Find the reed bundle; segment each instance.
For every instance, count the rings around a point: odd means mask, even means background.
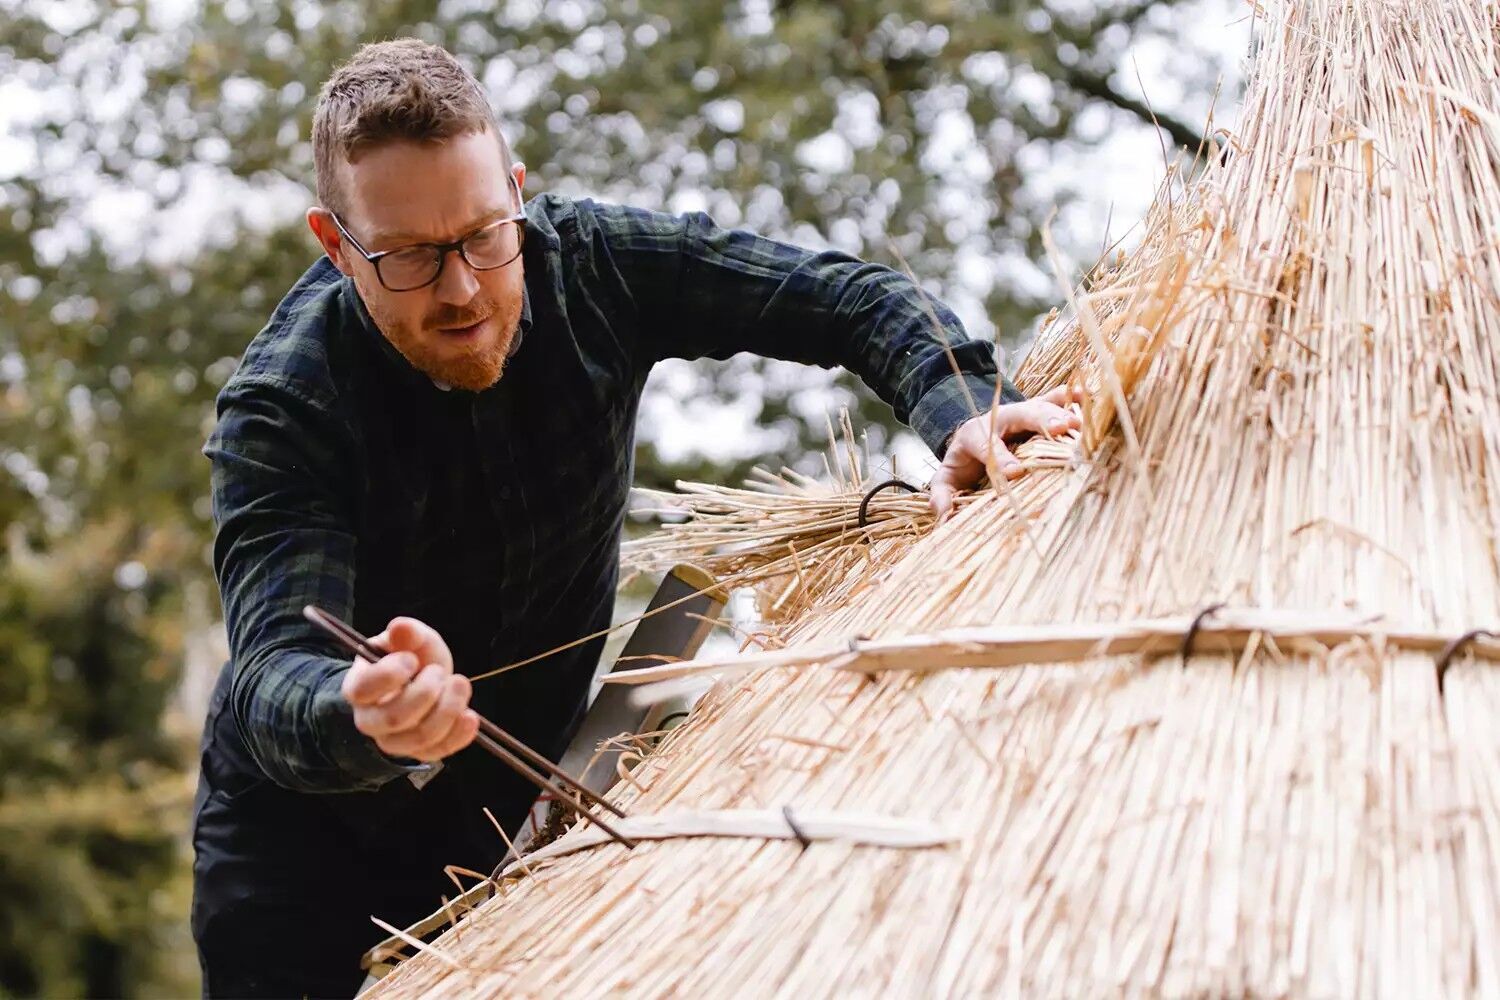
[[[830,595],[862,563],[873,567],[888,546],[878,544],[889,539],[913,538],[932,526],[933,516],[925,496],[889,495],[870,505],[866,526],[857,522],[863,494],[861,479],[844,488],[799,482],[794,472],[786,469],[778,478],[758,469],[759,480],[744,489],[693,483],[679,484],[683,492],[636,491],[648,502],[655,502],[663,513],[689,515],[687,520],[666,524],[658,534],[622,544],[622,568],[628,572],[661,572],[680,562],[690,561],[732,585],[757,587],[761,594],[760,611],[766,622],[794,620],[805,608],[805,602]]]
[[[539,864],[501,893],[380,984],[381,997],[599,996],[1310,995],[1449,996],[1500,991],[1500,671],[1460,650],[1439,689],[1433,643],[1496,623],[1500,600],[1500,21],[1494,1],[1285,0],[1256,7],[1260,43],[1242,115],[1225,159],[1168,179],[1138,250],[1090,276],[1023,362],[1018,380],[1029,392],[1081,377],[1092,392],[1078,461],[1035,471],[931,530],[912,522],[868,543],[847,537],[845,513],[809,500],[844,577],[820,576],[793,600],[801,611],[776,631],[782,647],[823,651],[804,665],[727,674],[619,794],[632,816],[733,809],[859,812],[936,823],[960,839],[924,850],[751,838],[663,840],[628,851],[605,844]],[[1302,617],[1298,643],[1252,626],[1227,650],[1205,633],[1185,656],[1168,648],[991,669],[969,660],[870,673],[826,668],[829,651],[954,629],[1192,620],[1221,602],[1252,623],[1271,609]],[[722,493],[702,524],[771,555],[797,521],[778,501]],[[918,664],[934,650],[918,645],[901,655]]]
[[[846,417],[842,445],[831,437],[829,466],[837,479],[826,485],[787,468],[775,475],[757,467],[746,489],[699,483],[678,483],[679,493],[640,489],[635,495],[649,506],[637,509],[685,519],[667,523],[658,533],[622,544],[622,569],[628,573],[659,572],[685,561],[699,565],[726,586],[750,586],[760,591],[760,617],[772,624],[805,619],[815,609],[847,603],[935,522],[925,492],[872,494],[858,458]],[[1077,462],[1076,433],[1062,439],[1033,439],[1018,447],[1017,456],[1028,471],[1069,468]],[[958,511],[980,497],[960,496],[954,502]],[[847,468],[837,458],[842,449],[850,458]],[[905,488],[911,485],[894,478],[883,482]]]

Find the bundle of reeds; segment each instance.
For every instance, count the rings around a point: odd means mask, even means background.
[[[725,586],[748,586],[758,589],[760,617],[771,623],[806,622],[815,610],[847,604],[859,591],[878,582],[879,572],[905,553],[911,542],[932,528],[935,520],[926,492],[897,477],[869,483],[845,414],[842,439],[830,435],[827,463],[830,482],[820,482],[786,468],[776,475],[758,467],[744,489],[699,483],[678,483],[679,493],[638,489],[637,496],[651,506],[639,508],[673,517],[658,533],[622,544],[622,568],[631,573],[664,571],[684,560],[701,566]],[[1077,434],[1061,439],[1036,438],[1021,444],[1016,453],[1027,470],[1071,468],[1078,463]],[[970,495],[955,498],[955,511],[982,498]]]
[[[872,559],[808,582],[778,645],[810,652],[791,665],[728,673],[619,795],[632,816],[741,809],[872,815],[936,823],[959,839],[925,848],[753,836],[665,839],[628,851],[605,843],[536,865],[380,985],[384,997],[600,996],[1301,995],[1445,996],[1500,992],[1500,672],[1455,640],[1500,618],[1500,18],[1493,0],[1289,0],[1257,7],[1260,43],[1243,113],[1225,159],[1165,186],[1140,249],[1086,281],[1019,370],[1024,389],[1082,377],[1093,391],[1079,458],[980,497],[949,522],[874,538]],[[1030,661],[1017,664],[1017,633],[954,634],[951,629],[1032,625]],[[758,499],[738,539],[752,539],[784,509]]]

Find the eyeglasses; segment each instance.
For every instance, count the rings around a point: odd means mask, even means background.
[[[457,251],[469,267],[477,271],[486,271],[505,266],[520,256],[523,241],[525,214],[523,207],[514,214],[492,222],[450,243],[430,243],[414,244],[373,254],[365,250],[334,212],[330,214],[343,237],[374,267],[379,281],[388,290],[396,292],[415,290],[435,282],[441,274],[450,251]],[[518,207],[523,205],[520,188],[513,174],[508,176]]]

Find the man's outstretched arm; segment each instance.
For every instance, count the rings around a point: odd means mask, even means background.
[[[420,623],[390,628],[380,638],[391,648],[405,651],[351,672],[350,660],[303,618],[302,607],[312,603],[345,620],[353,620],[356,541],[349,498],[353,482],[349,443],[339,440],[336,420],[280,382],[234,381],[219,400],[219,422],[204,451],[212,461],[212,496],[216,533],[214,556],[229,637],[233,673],[229,706],[257,764],[278,785],[300,791],[372,790],[418,766],[388,755],[365,730],[377,729],[395,752],[407,754],[418,748],[403,730],[427,723],[459,695],[467,706],[467,679],[451,677],[451,658],[443,670],[421,660],[442,661],[447,648]],[[397,704],[391,698],[404,685],[407,692]],[[363,685],[346,691],[363,674]],[[407,671],[398,685],[390,677]]]
[[[1008,469],[1004,439],[1031,432],[1058,433],[1078,425],[1078,417],[1066,408],[1077,395],[1068,390],[1029,401],[997,371],[991,346],[968,338],[956,314],[901,273],[836,251],[812,251],[741,231],[721,229],[702,213],[677,217],[627,208],[580,204],[580,230],[591,230],[608,253],[595,267],[618,268],[637,310],[638,336],[650,361],[662,357],[727,357],[741,351],[828,367],[843,366],[856,374],[946,462],[933,481],[933,501],[940,514],[948,510],[954,490],[976,485],[992,452],[999,468]]]

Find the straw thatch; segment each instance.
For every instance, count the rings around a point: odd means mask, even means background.
[[[594,847],[536,865],[382,983],[379,996],[1313,995],[1449,996],[1500,990],[1500,671],[1462,650],[1439,688],[1434,647],[1500,614],[1500,180],[1500,19],[1493,1],[1298,0],[1262,9],[1255,73],[1224,163],[1164,187],[1137,252],[1092,276],[1021,366],[1028,391],[1082,377],[1093,391],[1081,443],[1029,445],[1043,465],[932,530],[917,503],[883,494],[875,506],[886,526],[867,544],[852,523],[853,479],[803,521],[779,506],[783,535],[821,519],[819,574],[804,564],[761,584],[783,620],[769,646],[819,650],[798,664],[728,674],[617,796],[633,815],[741,809],[872,815],[953,829],[957,843],[921,848],[720,836]],[[765,490],[745,499],[722,493],[700,523],[763,554],[738,565],[747,574],[779,558]],[[1072,650],[1014,666],[1019,625]],[[1157,645],[1079,647],[1079,638],[1143,634]],[[1000,631],[905,644],[893,640],[966,626]],[[1197,623],[1188,660],[1177,647]]]

